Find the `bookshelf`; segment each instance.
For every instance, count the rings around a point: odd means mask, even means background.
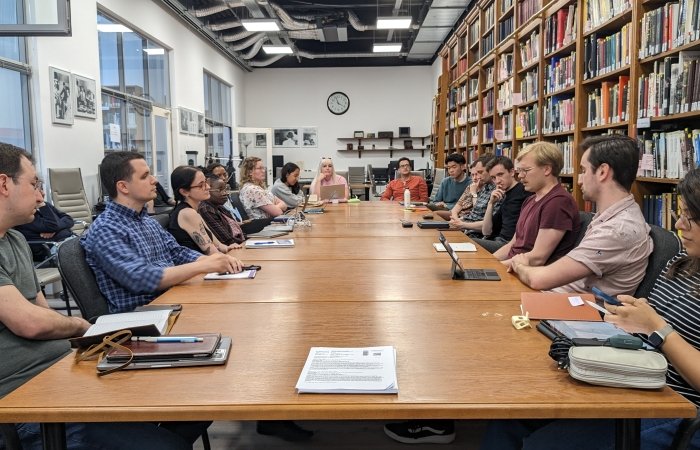
[[[586,207],[577,183],[581,155],[578,146],[586,137],[619,132],[639,139],[640,149],[640,171],[633,187],[634,196],[651,220],[670,227],[668,211],[676,205],[670,194],[686,171],[700,165],[700,0],[680,0],[674,3],[657,0],[481,0],[469,11],[443,48],[443,83],[454,95],[460,109],[455,111],[453,131],[437,124],[439,130],[452,140],[441,157],[452,151],[463,151],[469,162],[487,152],[515,157],[520,149],[537,140],[556,142],[565,160],[562,182],[570,186],[580,209]]]

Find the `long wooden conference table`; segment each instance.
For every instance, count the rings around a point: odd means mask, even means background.
[[[480,247],[476,253],[460,253],[466,268],[497,268],[501,282],[451,280],[449,255],[435,251],[437,231],[402,227],[398,219],[419,220],[424,211],[406,212],[396,203],[364,202],[360,204],[329,205],[323,215],[311,216],[312,228],[296,230],[289,236],[297,242],[294,248],[237,250],[235,254],[246,262],[263,266],[253,280],[205,281],[200,275],[158,297],[156,303],[179,303],[184,306],[173,333],[220,332],[234,339],[230,357],[225,366],[133,371],[124,371],[97,378],[93,361],[75,364],[69,355],[0,401],[0,422],[43,422],[47,448],[61,448],[64,422],[295,419],[301,420],[394,419],[612,418],[618,420],[618,448],[639,448],[639,418],[696,416],[694,406],[669,388],[649,391],[598,387],[574,381],[547,356],[550,341],[534,329],[514,330],[509,317],[519,313],[520,292],[530,290]],[[298,394],[294,387],[311,346],[355,347],[393,345],[397,350],[398,395],[344,395]],[[462,233],[450,232],[445,235],[453,242],[468,241]]]

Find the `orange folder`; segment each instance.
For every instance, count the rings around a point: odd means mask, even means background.
[[[530,319],[569,320],[596,321],[602,321],[599,312],[585,302],[587,300],[595,303],[595,297],[591,294],[568,293],[530,292],[523,292],[521,295],[521,301],[523,309],[523,313],[527,312]],[[580,297],[584,302],[583,305],[573,307],[568,297]]]

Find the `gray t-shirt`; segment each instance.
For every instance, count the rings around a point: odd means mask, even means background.
[[[68,340],[32,340],[23,338],[16,335],[0,321],[0,353],[3,361],[0,365],[0,399],[60,359],[71,350]],[[0,240],[0,286],[14,285],[27,300],[34,303],[40,287],[34,271],[30,249],[23,236],[15,230],[9,230]]]

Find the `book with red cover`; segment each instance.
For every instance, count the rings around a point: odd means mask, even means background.
[[[533,319],[569,320],[602,321],[599,312],[584,301],[596,302],[593,294],[569,293],[531,292],[523,292],[521,295],[521,301],[523,309],[523,313],[528,313],[528,318]],[[572,306],[569,297],[580,297],[584,302],[579,306]]]

